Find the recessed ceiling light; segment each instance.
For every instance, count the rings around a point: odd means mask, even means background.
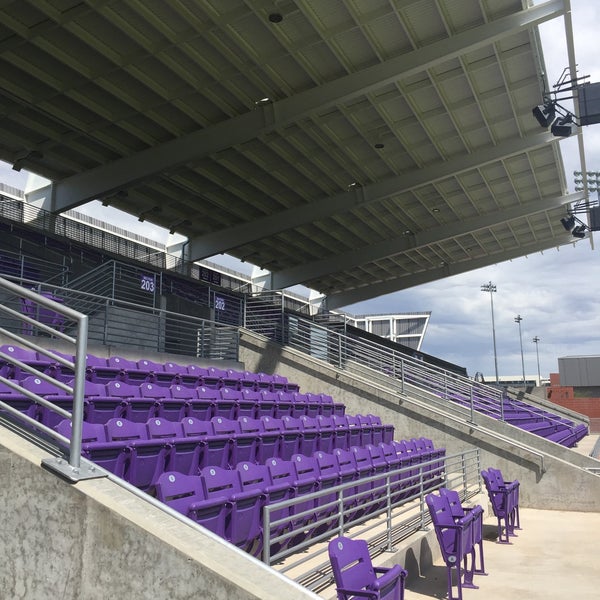
[[[283,18],[283,16],[279,13],[274,12],[276,13],[270,13],[268,16],[269,21],[272,23],[278,23],[282,22]]]
[[[440,211],[440,209],[438,208],[433,208],[432,211],[434,213],[439,213]]]
[[[379,143],[375,143],[374,146],[377,149],[381,149],[385,148],[385,144],[381,142],[377,142]]]

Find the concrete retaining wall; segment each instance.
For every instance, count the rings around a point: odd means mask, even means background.
[[[39,465],[49,454],[0,426],[0,488],[2,565],[0,569],[0,597],[7,600],[47,600],[54,597],[63,600],[104,600],[108,598],[126,598],[130,600],[197,600],[201,599],[242,600],[284,598],[288,600],[308,600],[316,596],[244,553],[208,533],[198,532],[105,478],[83,481],[71,485]]]
[[[240,343],[240,359],[250,371],[276,372],[299,384],[302,391],[328,393],[338,402],[345,403],[348,414],[375,414],[380,416],[383,422],[394,424],[396,439],[424,436],[433,440],[436,446],[447,448],[448,453],[455,453],[475,447],[481,448],[482,468],[493,466],[501,469],[507,478],[521,480],[521,505],[540,509],[600,511],[600,478],[585,469],[600,467],[600,462],[596,460],[507,424],[479,414],[475,416],[475,424],[469,422],[469,411],[432,397],[428,400],[422,397],[416,399],[407,388],[407,394],[402,396],[390,390],[374,371],[371,378],[341,370],[296,351],[271,344],[261,337],[244,331]]]

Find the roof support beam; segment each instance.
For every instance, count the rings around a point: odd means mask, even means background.
[[[366,247],[357,248],[346,253],[304,264],[272,274],[272,289],[283,289],[299,283],[304,283],[337,272],[348,270],[360,265],[390,257],[406,251],[445,241],[458,236],[495,226],[516,219],[542,212],[585,199],[583,192],[569,195],[542,199],[533,202],[520,204],[484,215],[480,215],[448,224],[443,224],[415,234],[399,237]]]
[[[518,138],[440,163],[363,187],[358,187],[312,203],[293,208],[246,223],[199,237],[190,240],[190,260],[200,260],[224,252],[262,238],[309,223],[325,219],[334,215],[341,214],[369,203],[379,201],[424,185],[531,150],[557,140],[550,132],[544,132],[525,138]]]
[[[388,84],[418,73],[458,56],[488,45],[504,37],[535,26],[564,14],[566,0],[550,0],[543,4],[534,6],[472,29],[355,73],[350,74],[331,82],[187,135],[68,178],[28,194],[27,200],[44,209],[59,213],[94,199],[101,199],[149,178],[167,169],[179,166],[259,136],[263,133],[288,125],[318,111],[376,90]]]
[[[508,250],[495,254],[454,264],[450,264],[423,272],[400,277],[390,281],[386,281],[375,285],[371,284],[345,292],[331,295],[326,297],[325,304],[328,310],[344,307],[373,298],[445,278],[521,257],[526,255],[548,250],[548,241],[542,241]],[[556,246],[564,245],[566,242],[556,237]],[[565,234],[565,238],[569,235]]]

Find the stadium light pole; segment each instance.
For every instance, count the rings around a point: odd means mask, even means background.
[[[497,357],[496,342],[495,327],[494,318],[493,295],[497,290],[496,286],[491,281],[486,284],[481,284],[481,291],[489,292],[490,296],[491,310],[492,327],[493,341],[494,361],[495,367],[495,375],[496,383],[499,384],[498,366]]]
[[[513,319],[517,324],[518,322],[519,332],[520,343],[521,359],[522,365],[523,383],[525,386],[526,380],[525,373],[524,360],[522,340],[521,325],[522,317],[519,315]]]
[[[539,336],[535,336],[532,341],[536,346],[537,367],[538,371],[538,386],[541,386],[540,361],[539,363],[539,349],[538,344],[540,340]]]

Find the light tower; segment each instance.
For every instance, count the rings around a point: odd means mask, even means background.
[[[520,347],[521,355],[522,369],[523,383],[525,386],[526,380],[524,362],[523,348],[522,341],[521,325],[522,317],[519,315],[513,319],[517,324],[518,322],[519,331]]]
[[[499,382],[498,367],[497,357],[496,342],[495,327],[494,318],[493,295],[497,290],[496,285],[490,281],[486,284],[481,284],[481,291],[488,292],[490,293],[491,313],[492,324],[493,344],[496,384],[500,383]]]
[[[535,336],[532,341],[536,346],[537,367],[538,371],[538,386],[541,386],[540,361],[539,363],[539,349],[538,344],[540,340],[539,336]]]

